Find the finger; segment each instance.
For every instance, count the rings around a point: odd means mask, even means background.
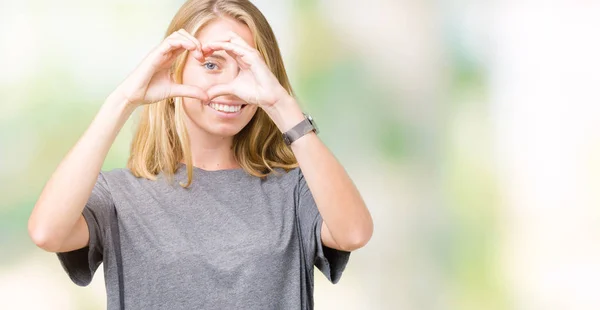
[[[189,51],[191,56],[195,58],[198,62],[203,63],[206,61],[204,54],[200,51],[196,50],[191,50],[193,51]]]
[[[227,52],[230,52],[237,56],[243,57],[248,55],[249,51],[242,47],[234,43],[218,41],[215,41],[204,44],[202,48],[203,52],[208,53],[213,53],[214,51],[223,50]]]
[[[240,56],[237,54],[231,51],[225,50],[225,54],[226,52],[230,57],[234,59],[240,68],[245,69],[249,69],[250,67],[247,61],[242,60],[242,56]],[[222,49],[220,49],[207,47],[206,43],[203,47],[203,51],[202,51],[205,58],[210,56],[215,52]]]
[[[181,29],[176,32],[180,34],[184,37],[187,38],[191,41],[199,48],[201,47],[201,43],[198,40],[198,39],[193,36],[183,29]]]
[[[236,33],[232,31],[229,31],[227,32],[228,40],[225,40],[236,44],[237,44],[249,50],[255,50],[255,48],[251,46],[243,39]]]
[[[192,51],[196,49],[196,47],[194,43],[186,39],[185,39],[166,38],[163,42],[160,47],[159,50],[162,55],[166,55],[176,50],[181,49],[186,49]],[[183,52],[183,50],[180,51]]]
[[[199,60],[200,62],[204,62],[205,61],[204,56],[202,52],[202,45],[197,38],[196,38],[183,29],[181,29],[177,31],[177,32],[194,43],[197,47],[198,51],[198,53],[193,52],[192,55],[193,56]]]
[[[219,50],[223,50],[224,51],[237,61],[238,65],[243,69],[247,69],[251,68],[253,63],[256,63],[259,58],[258,52],[254,52],[246,49],[234,43],[229,42],[217,41],[213,41],[203,45],[203,53],[207,56]]]
[[[206,91],[206,92],[208,96],[209,100],[211,100],[217,97],[222,96],[229,95],[233,95],[237,96],[235,89],[229,84],[220,84],[213,86]]]
[[[195,47],[198,47],[198,44],[191,39],[187,36],[186,37],[185,32],[182,31],[184,30],[180,30],[174,32],[165,39],[166,40],[177,40],[188,41],[192,43]]]
[[[266,81],[270,79],[273,74],[264,62],[263,58],[257,50],[248,50],[235,43],[218,41],[210,42],[203,45],[203,50],[209,50],[211,53],[217,50],[224,50],[236,60],[241,68],[243,69],[252,71],[259,80]]]
[[[199,99],[204,102],[208,101],[208,96],[206,92],[202,89],[198,87],[189,85],[179,84],[172,84],[170,92],[169,97],[185,97],[190,98]]]
[[[194,38],[185,31],[185,30],[181,29],[178,31],[174,32],[165,39],[165,43],[172,42],[188,42],[181,45],[190,52],[191,52],[192,56],[197,59],[201,62],[204,62],[204,58],[201,50],[199,44],[200,44],[198,40]],[[162,52],[166,54],[174,50],[166,47]],[[178,51],[177,55],[181,54]],[[176,48],[178,46],[172,46]]]
[[[243,70],[248,70],[250,69],[250,65],[247,64],[240,56],[232,55],[231,55],[235,60],[238,64],[239,67]]]

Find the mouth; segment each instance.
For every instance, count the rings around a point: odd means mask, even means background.
[[[243,104],[231,102],[227,103],[221,102],[216,102],[212,101],[207,104],[207,105],[214,110],[223,113],[230,114],[234,114],[238,113],[244,108],[248,105],[247,104]]]

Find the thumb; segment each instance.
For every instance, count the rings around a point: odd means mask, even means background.
[[[229,84],[219,84],[214,86],[213,86],[207,90],[207,94],[209,99],[212,99],[216,97],[227,95],[237,95],[234,88]]]
[[[170,92],[169,97],[184,97],[198,99],[202,101],[207,101],[208,97],[207,93],[202,89],[196,86],[187,85],[181,84],[172,84]]]

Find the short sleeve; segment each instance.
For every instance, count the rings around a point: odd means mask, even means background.
[[[297,188],[297,199],[298,217],[300,224],[300,228],[307,261],[317,267],[325,276],[329,281],[335,284],[339,281],[344,270],[349,260],[350,252],[330,248],[322,244],[321,235],[321,229],[323,222],[321,215],[317,207],[311,192],[299,167],[298,169],[299,177]]]
[[[113,200],[103,173],[101,172],[98,177],[89,199],[84,208],[82,213],[87,223],[89,231],[89,243],[86,247],[68,252],[56,253],[63,268],[74,283],[80,286],[87,286],[91,281],[95,272],[103,260],[105,233],[110,221],[111,208],[113,207]]]

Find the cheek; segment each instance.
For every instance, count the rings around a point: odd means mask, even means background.
[[[205,106],[199,101],[194,99],[188,98],[183,98],[183,107],[184,113],[187,117],[193,121],[199,116],[197,115],[202,115],[202,111]]]
[[[204,89],[209,88],[213,83],[209,73],[208,75],[201,67],[197,66],[189,66],[189,65],[185,67],[182,76],[182,83],[186,85],[190,85],[200,87]]]
[[[184,67],[182,77],[182,84],[191,85],[202,87],[209,87],[218,84],[231,82],[239,73],[239,68],[235,62],[220,63],[217,65],[221,68],[217,71],[213,71],[211,72],[195,61],[188,60]]]

